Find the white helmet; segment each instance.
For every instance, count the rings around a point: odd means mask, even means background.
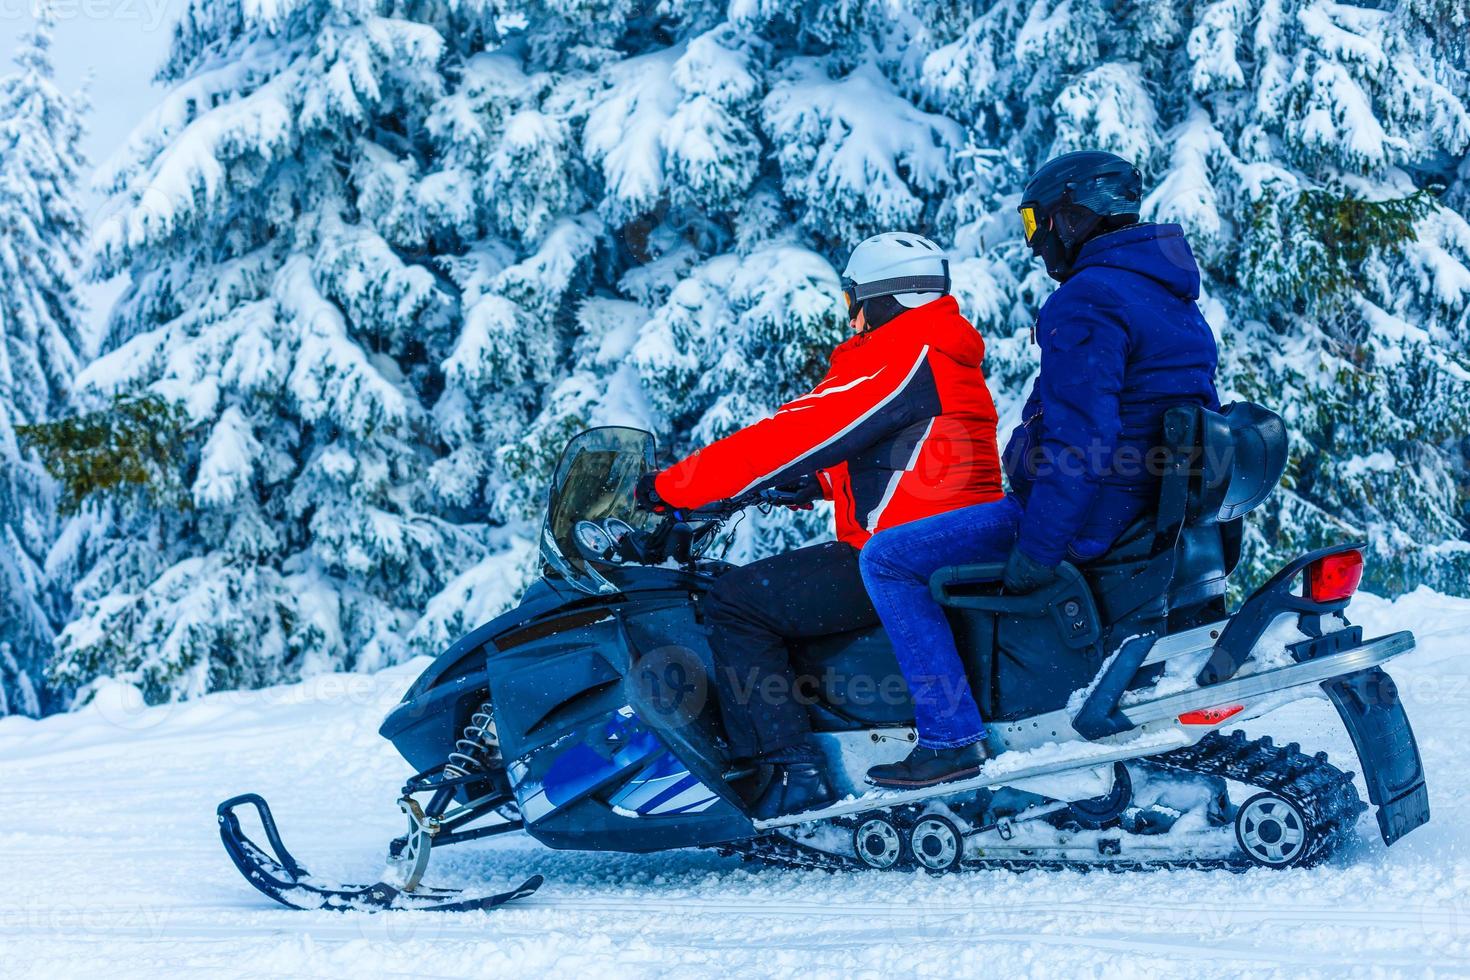
[[[842,284],[852,309],[865,300],[879,296],[892,296],[904,307],[915,308],[928,303],[951,291],[948,257],[935,243],[919,235],[901,232],[889,232],[866,239],[854,249],[842,277]]]

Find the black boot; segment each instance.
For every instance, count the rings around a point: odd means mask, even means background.
[[[962,747],[946,749],[930,749],[917,745],[904,760],[896,763],[874,766],[867,771],[867,781],[872,785],[891,788],[920,788],[969,778],[978,774],[986,761],[992,757],[983,740]]]
[[[835,795],[828,782],[823,768],[814,762],[774,763],[770,781],[752,805],[752,816],[758,821],[818,809],[832,802]]]

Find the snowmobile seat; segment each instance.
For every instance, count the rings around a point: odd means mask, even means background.
[[[1072,692],[1089,684],[1103,661],[1131,636],[1165,634],[1224,618],[1226,584],[1240,557],[1243,516],[1266,499],[1279,481],[1286,462],[1286,431],[1280,417],[1259,406],[1240,402],[1218,413],[1198,407],[1177,407],[1166,412],[1163,429],[1159,504],[1156,512],[1145,514],[1124,530],[1107,554],[1078,568],[1064,562],[1059,585],[1040,594],[1015,597],[998,595],[999,563],[941,568],[931,579],[931,590],[950,615],[979,705],[992,719],[1007,720],[1064,707]],[[1151,683],[1162,664],[1134,678],[1134,685]]]

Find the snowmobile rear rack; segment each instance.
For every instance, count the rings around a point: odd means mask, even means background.
[[[259,794],[249,793],[223,801],[217,808],[221,839],[236,868],[259,891],[288,908],[307,910],[358,911],[409,910],[461,912],[487,910],[534,894],[544,881],[541,875],[533,875],[514,890],[496,894],[464,897],[462,890],[422,887],[409,891],[383,881],[370,885],[347,885],[321,881],[299,864],[283,843],[268,804]],[[261,822],[270,850],[265,850],[243,833],[235,808],[246,805],[254,807]]]
[[[1232,617],[1216,644],[1212,655],[1195,678],[1201,687],[1222,683],[1233,677],[1244,665],[1267,628],[1280,616],[1291,613],[1317,616],[1343,610],[1352,596],[1321,602],[1292,591],[1292,586],[1308,567],[1326,557],[1349,551],[1360,551],[1366,547],[1366,542],[1358,541],[1323,548],[1304,554],[1283,567],[1245,601]]]

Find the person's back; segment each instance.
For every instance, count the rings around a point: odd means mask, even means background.
[[[1058,520],[1033,523],[1030,543],[1037,557],[1058,560],[1070,549],[1073,558],[1096,557],[1133,520],[1156,504],[1159,475],[1149,453],[1158,445],[1165,411],[1183,403],[1218,409],[1214,377],[1217,359],[1216,342],[1197,305],[1201,274],[1178,225],[1131,224],[1088,241],[1079,252],[1071,275],[1041,308],[1035,331],[1046,367],[1023,411],[1024,426],[1014,432],[1004,457],[1013,492],[1029,503],[1035,475],[1051,467],[1036,505]],[[1058,524],[1080,528],[1070,541],[1045,532]],[[1040,417],[1042,403],[1048,405],[1045,422]],[[1081,504],[1086,513],[1071,514]]]
[[[690,509],[758,487],[786,484],[815,473],[825,496],[833,502],[837,539],[860,550],[876,532],[918,518],[1002,496],[996,444],[996,413],[983,376],[984,341],[947,294],[896,316],[845,341],[831,353],[828,376],[810,392],[785,404],[772,417],[752,424],[669,467],[658,479],[657,489],[664,499]]]

